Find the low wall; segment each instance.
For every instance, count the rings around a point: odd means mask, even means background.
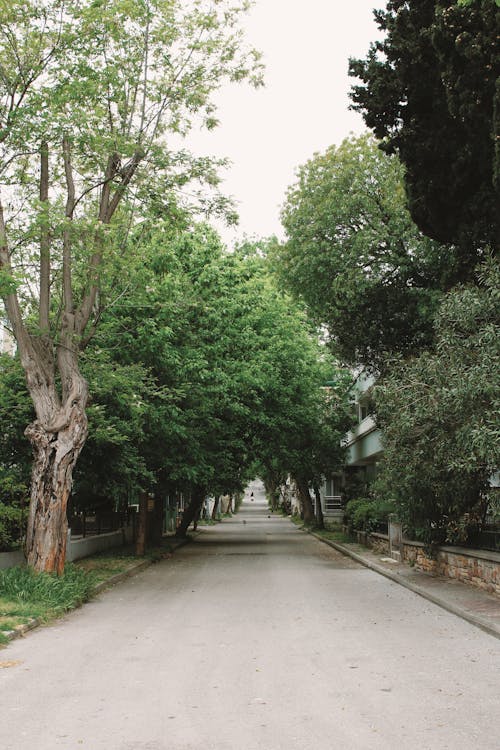
[[[491,593],[500,594],[500,553],[487,550],[481,550],[457,547],[442,546],[437,548],[435,558],[431,558],[425,553],[424,543],[403,539],[400,548],[401,559],[405,562],[414,565],[416,569],[435,575],[439,575],[463,582]],[[373,533],[367,535],[367,544],[381,554],[391,554],[389,536],[384,534]]]
[[[24,561],[24,554],[22,550],[18,550],[11,552],[4,552],[0,553],[0,569],[3,569],[11,567],[22,564]]]
[[[122,546],[129,541],[127,533],[130,529],[123,529],[95,536],[76,539],[72,539],[68,531],[67,561],[72,562],[111,549]]]
[[[132,542],[133,531],[132,526],[117,531],[99,535],[82,538],[72,539],[70,530],[68,531],[67,552],[67,561],[72,562],[92,555],[97,553],[106,551]],[[24,563],[24,555],[22,551],[0,553],[0,569],[3,569]]]

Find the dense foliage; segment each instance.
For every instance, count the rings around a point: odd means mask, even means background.
[[[91,388],[92,400],[88,408],[90,432],[75,473],[72,503],[74,510],[122,508],[146,491],[163,500],[166,494],[192,496],[200,487],[206,496],[240,492],[257,471],[300,475],[307,485],[319,481],[322,472],[342,462],[340,439],[346,424],[346,382],[339,370],[333,383],[333,363],[297,304],[278,291],[270,275],[266,258],[251,245],[228,255],[214,231],[203,224],[185,231],[158,220],[139,226],[131,239],[128,274],[101,289],[106,302],[100,323],[81,360],[82,371]],[[17,470],[25,493],[29,475],[29,442],[21,437],[30,403],[19,361],[8,357],[0,374],[0,408],[6,415],[0,477]],[[7,492],[0,507],[11,514],[12,498]]]
[[[289,190],[281,216],[288,240],[275,251],[278,273],[284,285],[305,301],[315,320],[327,327],[333,351],[350,365],[381,366],[383,358],[389,353],[414,351],[430,343],[432,335],[432,318],[439,296],[439,289],[446,285],[447,259],[443,248],[425,237],[417,230],[406,208],[403,183],[403,170],[396,156],[389,158],[380,152],[374,139],[368,136],[346,139],[338,148],[332,146],[323,154],[317,154],[299,170],[297,183]]]
[[[436,343],[434,348],[414,358],[394,363],[390,372],[375,390],[380,425],[383,429],[385,456],[380,469],[379,488],[388,499],[394,498],[400,515],[409,531],[425,541],[462,541],[483,522],[489,502],[497,502],[489,480],[500,465],[500,428],[498,418],[500,411],[500,270],[498,264],[492,261],[481,271],[480,285],[459,287],[445,298],[436,320]]]
[[[381,41],[373,43],[366,60],[350,60],[350,74],[361,79],[362,83],[353,87],[352,96],[354,107],[362,113],[366,123],[383,142],[382,146],[387,153],[397,153],[406,168],[405,176],[409,206],[413,219],[425,234],[441,242],[459,244],[459,250],[449,254],[457,278],[470,276],[483,247],[487,245],[498,247],[499,164],[498,137],[499,93],[498,84],[498,36],[500,25],[500,8],[494,0],[473,0],[467,4],[450,0],[389,0],[385,10],[375,12],[376,21],[384,35]]]

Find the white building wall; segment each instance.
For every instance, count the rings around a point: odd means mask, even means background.
[[[7,353],[11,355],[15,353],[16,348],[15,341],[11,334],[6,327],[4,321],[0,320],[0,353]]]

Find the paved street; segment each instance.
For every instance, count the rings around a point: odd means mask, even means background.
[[[500,740],[500,641],[297,530],[288,520],[269,516],[263,498],[255,484],[255,502],[246,501],[239,515],[214,527],[204,528],[195,542],[176,552],[174,557],[117,586],[55,624],[37,630],[0,651],[0,662],[12,664],[0,670],[0,749],[5,750],[79,750],[307,750],[394,750],[404,747],[421,750],[498,750]]]

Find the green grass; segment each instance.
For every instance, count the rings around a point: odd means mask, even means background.
[[[80,605],[91,598],[97,585],[128,571],[144,560],[158,561],[171,555],[172,547],[165,539],[160,545],[148,549],[145,558],[136,558],[132,547],[125,550],[121,549],[118,554],[112,551],[80,560],[72,564],[67,564],[63,576],[42,573],[36,574],[24,566],[17,566],[0,571],[0,645],[8,642],[7,633],[22,625],[30,623],[35,618],[45,623]]]
[[[132,568],[138,562],[138,558],[131,553],[118,555],[109,553],[109,554],[98,555],[80,560],[74,565],[88,574],[93,575],[94,585],[101,583]]]
[[[316,534],[317,533],[321,536],[329,540],[342,544],[348,544],[356,542],[355,538],[345,533],[341,530],[333,530],[325,529],[323,530],[317,530]]]
[[[75,565],[68,564],[62,576],[44,573],[37,574],[28,568],[19,566],[0,571],[0,597],[22,604],[28,603],[45,609],[49,612],[59,613],[75,607],[90,597],[95,584],[94,576]]]
[[[317,529],[314,524],[307,526],[299,516],[292,516],[291,521],[296,525],[302,528],[308,529],[315,532],[320,536],[328,540],[336,542],[340,544],[351,544],[357,541],[355,537],[345,533],[341,525],[340,524],[325,522],[325,529]]]
[[[63,577],[45,573],[37,574],[25,567],[17,566],[0,571],[0,644],[8,641],[7,632],[36,619],[46,622],[79,605],[90,598],[95,584],[95,578],[92,574],[80,569],[75,565],[67,565]]]

